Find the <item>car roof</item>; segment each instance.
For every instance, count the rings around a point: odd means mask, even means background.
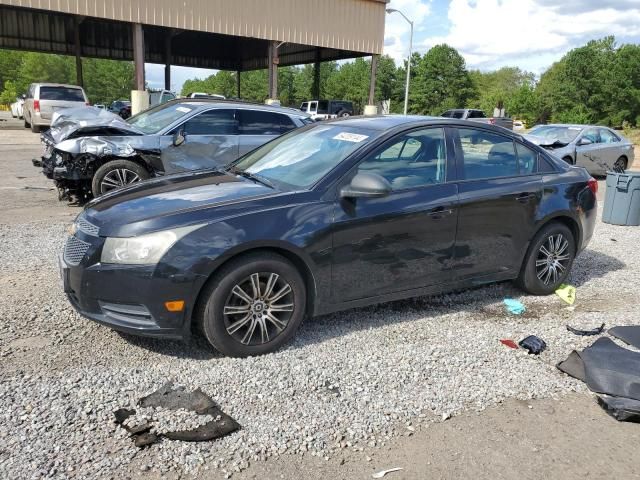
[[[43,83],[36,82],[34,85],[50,87],[60,87],[71,88],[82,89],[83,87],[76,85],[69,84],[51,83]]]
[[[465,120],[443,117],[411,115],[377,115],[375,116],[356,116],[343,119],[330,120],[322,123],[328,124],[339,125],[381,131],[403,126],[441,125],[462,126],[470,126],[483,128],[488,127],[495,129],[503,133],[505,132],[514,133],[501,127]]]
[[[253,109],[299,116],[300,117],[308,117],[307,114],[295,108],[269,105],[258,103],[246,102],[238,100],[211,98],[178,98],[165,103],[162,105],[171,104],[187,104],[196,107],[205,108],[203,107],[217,106],[227,108]]]

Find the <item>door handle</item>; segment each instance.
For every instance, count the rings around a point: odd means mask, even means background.
[[[528,203],[528,202],[530,198],[534,198],[536,195],[533,193],[524,193],[517,196],[516,199],[518,201],[521,203]]]
[[[440,206],[429,210],[427,214],[433,218],[438,219],[449,215],[452,214],[452,209],[445,208],[444,206]]]

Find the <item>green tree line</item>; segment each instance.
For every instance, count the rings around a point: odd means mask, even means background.
[[[450,108],[479,108],[491,115],[495,107],[505,108],[508,115],[524,120],[530,125],[547,122],[582,123],[595,123],[613,126],[640,125],[640,46],[633,44],[618,45],[613,37],[606,37],[571,50],[539,77],[516,67],[506,67],[490,72],[468,69],[462,56],[449,45],[436,45],[424,54],[414,53],[411,59],[411,86],[409,98],[409,113],[437,115]],[[33,81],[44,81],[75,83],[75,61],[71,57],[9,51],[0,51],[0,103],[9,103]],[[368,99],[371,60],[360,58],[350,62],[325,62],[320,65],[320,98],[351,100],[358,111],[362,110]],[[107,103],[117,98],[128,97],[133,83],[133,65],[129,62],[83,59],[85,87],[92,103]],[[389,56],[380,56],[376,81],[376,102],[389,99],[392,113],[402,112],[407,63],[398,67]],[[303,101],[312,99],[313,66],[278,68],[279,99],[283,105],[298,106]],[[193,79],[185,81],[181,93],[201,92],[221,94],[231,98],[237,96],[236,72],[221,71],[204,79]],[[262,102],[267,98],[267,70],[241,72],[241,99]]]
[[[38,82],[44,82],[76,84],[76,66],[74,57],[59,55],[7,50],[0,50],[0,105],[14,102],[17,96],[25,93],[31,83]],[[85,91],[93,104],[108,103],[114,100],[129,97],[134,84],[134,68],[132,62],[117,61],[87,58],[82,58],[82,65]]]

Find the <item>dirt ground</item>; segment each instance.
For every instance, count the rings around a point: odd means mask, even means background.
[[[375,451],[367,453],[345,449],[341,455],[326,461],[319,457],[287,455],[261,463],[254,463],[246,470],[232,477],[240,479],[340,479],[371,478],[372,472],[400,466],[404,470],[388,474],[387,479],[438,479],[555,478],[571,479],[594,478],[640,478],[640,470],[637,460],[640,442],[640,425],[617,422],[600,409],[591,395],[573,393],[559,398],[529,401],[510,400],[480,413],[468,413],[437,423],[416,424],[406,435]],[[59,202],[50,182],[31,163],[31,158],[38,155],[41,149],[37,136],[26,130],[0,130],[0,216],[2,223],[10,225],[45,219],[72,219],[80,210]],[[135,478],[154,478],[155,474],[133,470],[130,474]],[[203,473],[200,478],[219,478],[220,472]]]

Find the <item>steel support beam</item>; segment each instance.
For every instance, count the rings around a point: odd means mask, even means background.
[[[135,89],[141,91],[145,90],[144,52],[144,34],[142,25],[136,22],[133,26],[133,51],[135,70]]]
[[[368,101],[368,105],[374,105],[375,97],[376,76],[377,74],[378,55],[372,55],[371,60],[371,68],[370,83]]]
[[[237,98],[240,99],[241,97],[241,74],[240,70],[237,70],[236,73],[236,82],[237,94]]]
[[[76,17],[74,23],[74,36],[75,50],[76,72],[76,81],[77,85],[83,87],[83,74],[81,52],[81,44],[80,25],[82,21],[82,17]]]
[[[171,33],[165,37],[165,67],[164,76],[165,90],[171,90],[171,63],[172,55],[171,51],[172,37]]]
[[[316,49],[315,56],[314,69],[313,76],[313,80],[312,97],[315,99],[320,99],[320,71],[321,67],[320,60],[320,49]]]
[[[269,42],[268,59],[269,70],[268,74],[269,80],[269,99],[278,99],[278,66],[279,62],[278,51],[279,44],[275,41]]]

